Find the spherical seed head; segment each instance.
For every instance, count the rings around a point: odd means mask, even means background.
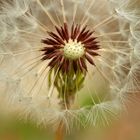
[[[81,42],[77,42],[77,40],[74,40],[74,41],[70,39],[69,40],[66,44],[65,42],[64,51],[64,55],[66,58],[74,60],[79,58],[83,56],[85,51],[83,43],[82,45]]]
[[[70,29],[70,31],[66,22],[64,25],[59,27],[56,27],[55,25],[56,32],[48,32],[49,37],[42,39],[42,44],[43,42],[46,46],[42,49],[40,50],[44,52],[41,59],[42,61],[49,60],[50,60],[49,64],[48,65],[51,69],[54,68],[58,68],[64,72],[68,73],[71,68],[73,69],[75,73],[80,70],[82,73],[86,73],[84,72],[87,71],[87,64],[85,63],[89,62],[90,64],[95,66],[94,59],[93,61],[93,56],[97,56],[99,55],[97,51],[99,48],[98,41],[95,39],[98,38],[94,36],[94,32],[87,29],[87,26],[83,27],[77,24],[76,25],[73,23]]]

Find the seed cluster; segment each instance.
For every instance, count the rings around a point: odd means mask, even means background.
[[[75,25],[74,22],[69,30],[67,23],[64,23],[64,25],[60,27],[57,27],[55,26],[57,33],[52,32],[48,32],[50,38],[43,39],[42,42],[43,43],[46,45],[43,49],[40,50],[44,52],[43,54],[42,61],[49,60],[51,61],[49,63],[48,66],[52,67],[50,68],[57,67],[64,72],[68,72],[70,67],[73,68],[76,73],[77,70],[86,71],[87,71],[87,67],[86,62],[87,60],[90,64],[95,65],[93,59],[94,56],[98,56],[97,50],[99,49],[99,45],[97,44],[100,43],[96,41],[97,38],[93,35],[94,32],[87,29],[87,26],[83,27],[82,28],[79,24]]]

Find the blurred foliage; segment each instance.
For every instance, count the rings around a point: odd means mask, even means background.
[[[40,128],[35,125],[31,122],[29,122],[27,121],[26,123],[21,120],[22,121],[17,120],[19,121],[13,119],[9,120],[1,118],[0,121],[0,140],[49,140],[53,139],[52,136],[53,136],[49,130],[47,129]]]

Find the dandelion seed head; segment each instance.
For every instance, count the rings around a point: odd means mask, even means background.
[[[64,23],[64,26],[59,27],[55,27],[57,32],[57,34],[52,32],[48,32],[48,33],[51,38],[47,38],[42,40],[42,44],[43,42],[46,46],[47,45],[51,47],[47,47],[47,46],[40,50],[44,52],[42,59],[43,60],[45,60],[52,59],[48,65],[52,68],[56,66],[63,70],[65,72],[69,70],[67,69],[71,69],[71,63],[73,63],[72,66],[76,73],[79,68],[82,70],[80,71],[87,70],[86,59],[90,64],[94,65],[94,62],[92,58],[93,56],[97,56],[99,55],[97,51],[99,48],[98,41],[96,41],[96,37],[93,36],[93,32],[87,29],[87,26],[81,28],[81,26],[77,24],[76,26],[74,23],[73,23],[71,27],[71,31],[69,34],[69,29],[67,23]],[[76,61],[71,61],[74,60]],[[58,65],[59,63],[59,67]],[[62,69],[61,67],[62,65]]]
[[[76,0],[62,0],[58,1],[52,0],[44,1],[46,0],[8,0],[0,3],[0,45],[0,85],[1,97],[5,99],[5,103],[10,107],[11,112],[19,112],[21,118],[30,118],[41,125],[46,125],[50,124],[55,129],[59,127],[60,122],[63,122],[67,130],[71,130],[75,127],[80,128],[80,126],[86,127],[88,124],[96,126],[97,122],[105,125],[110,123],[112,117],[116,117],[123,107],[127,98],[127,94],[137,93],[140,91],[139,84],[139,70],[140,66],[139,61],[140,57],[139,36],[139,2],[128,0],[120,0],[116,2],[115,0]],[[130,96],[128,100],[133,100]]]

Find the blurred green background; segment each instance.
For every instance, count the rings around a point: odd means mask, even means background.
[[[140,111],[139,106],[140,108],[140,102],[136,102],[132,104],[128,104],[128,113],[123,114],[121,118],[117,120],[114,120],[110,126],[102,127],[97,127],[87,128],[75,131],[65,136],[65,140],[113,140],[140,140]],[[7,117],[2,117],[1,115],[0,120],[0,140],[53,140],[55,137],[53,130],[49,128],[43,128],[42,126],[38,126],[33,122],[29,121],[17,120],[17,118],[11,117],[9,120],[9,116]]]

